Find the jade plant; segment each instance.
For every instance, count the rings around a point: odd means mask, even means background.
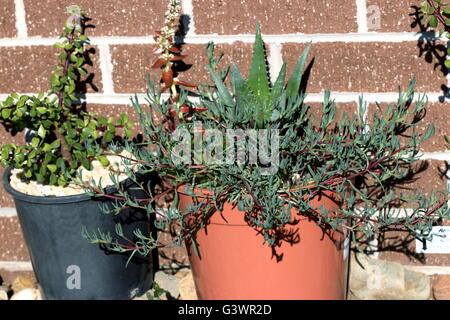
[[[422,20],[428,24],[430,28],[436,29],[439,33],[440,38],[443,36],[450,39],[450,4],[445,1],[439,0],[426,0],[421,3]],[[450,60],[445,60],[445,66],[450,69]],[[450,55],[450,47],[447,50],[447,55]]]
[[[404,93],[399,90],[398,102],[385,107],[377,104],[368,120],[366,105],[361,98],[357,113],[349,114],[339,111],[327,90],[321,108],[307,104],[303,73],[311,45],[306,46],[288,78],[285,63],[272,84],[266,61],[267,55],[258,24],[248,76],[244,77],[235,63],[224,68],[220,68],[222,55],[216,56],[213,43],[209,43],[206,49],[209,61],[206,67],[212,82],[198,86],[195,99],[193,93],[176,84],[171,86],[175,99],[163,95],[162,90],[168,87],[168,83],[150,80],[146,99],[149,106],[141,105],[136,95],[132,99],[146,141],[138,146],[128,145],[129,151],[135,155],[136,159],[123,159],[129,163],[138,163],[144,171],[156,171],[167,184],[167,189],[161,194],[152,194],[148,189],[148,199],[136,199],[120,190],[115,194],[116,206],[112,213],[128,207],[146,208],[149,212],[157,215],[156,226],[161,229],[176,227],[177,234],[171,244],[137,233],[139,241],[133,242],[123,237],[120,225],[116,225],[118,238],[98,231],[84,230],[84,237],[94,243],[101,243],[116,251],[148,254],[152,248],[177,245],[189,240],[195,245],[195,233],[206,225],[211,215],[220,212],[226,202],[241,210],[249,226],[264,236],[264,242],[269,246],[277,246],[279,238],[285,236],[286,226],[290,224],[294,215],[312,217],[318,224],[337,230],[345,228],[352,233],[361,232],[368,236],[382,230],[407,230],[417,237],[429,238],[431,228],[437,219],[449,216],[447,191],[441,191],[425,194],[420,189],[410,193],[399,192],[397,186],[410,178],[413,165],[420,160],[420,144],[433,136],[434,127],[430,124],[424,132],[417,128],[426,108],[427,98],[419,95],[414,102],[414,79]],[[323,194],[333,194],[340,206],[332,215],[325,207],[316,208],[311,200]],[[164,210],[156,208],[154,202],[167,193],[175,193],[175,198],[171,208]],[[197,199],[187,210],[179,210],[177,199],[182,192]],[[200,196],[192,190],[209,190]],[[167,74],[171,74],[167,66],[163,71]],[[134,173],[130,171],[130,178],[135,179]]]
[[[0,122],[13,134],[29,129],[33,134],[31,142],[23,145],[7,144],[1,147],[1,165],[23,170],[25,178],[44,184],[66,186],[77,174],[77,169],[81,167],[92,170],[92,160],[98,159],[104,166],[108,165],[108,159],[103,153],[105,146],[115,138],[117,129],[122,128],[126,136],[131,136],[132,122],[128,121],[128,117],[125,113],[116,118],[99,117],[92,113],[87,112],[81,107],[77,93],[77,84],[88,75],[87,66],[88,53],[86,49],[89,39],[84,33],[85,29],[85,12],[77,6],[70,6],[66,9],[69,15],[59,42],[53,46],[60,51],[56,68],[50,78],[50,88],[47,94],[41,93],[35,96],[12,94],[0,104]],[[102,142],[99,148],[86,148],[97,142]]]

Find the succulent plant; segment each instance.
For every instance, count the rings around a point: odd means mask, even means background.
[[[161,229],[177,226],[178,233],[173,243],[162,243],[159,239],[140,236],[140,241],[133,243],[110,235],[85,230],[84,235],[90,242],[107,244],[113,250],[147,254],[155,247],[180,245],[186,240],[193,241],[195,232],[206,225],[212,214],[219,212],[225,203],[231,203],[243,213],[249,226],[257,230],[269,246],[275,246],[295,214],[311,217],[320,225],[325,225],[336,230],[344,228],[353,233],[362,232],[368,236],[377,230],[406,229],[418,237],[428,237],[435,219],[449,216],[446,190],[426,195],[420,190],[412,194],[398,192],[396,186],[410,177],[412,165],[420,159],[419,145],[433,135],[435,129],[431,124],[421,135],[416,128],[426,108],[426,96],[419,96],[414,104],[414,79],[404,93],[399,92],[398,102],[385,108],[379,107],[366,122],[366,105],[361,98],[356,114],[339,113],[329,91],[325,92],[321,110],[314,110],[305,100],[303,71],[311,45],[306,47],[286,82],[286,63],[281,69],[274,84],[270,80],[265,51],[260,29],[257,24],[252,60],[246,80],[234,62],[230,68],[219,69],[220,57],[215,56],[213,42],[207,45],[208,62],[207,69],[213,83],[199,86],[198,100],[192,99],[192,94],[180,87],[176,100],[163,98],[159,84],[150,80],[146,100],[150,107],[142,106],[136,95],[132,100],[140,121],[146,142],[139,149],[128,146],[143,170],[156,171],[169,187],[161,194],[148,194],[148,199],[135,199],[118,191],[115,212],[126,206],[146,207],[150,213],[157,213],[156,226]],[[310,200],[327,193],[335,194],[340,207],[333,215],[326,208],[316,208]],[[197,199],[187,212],[178,210],[176,198],[179,192],[187,193]],[[166,210],[156,209],[153,203],[169,192],[176,193],[172,208]],[[209,189],[209,194],[198,197],[191,191],[195,189]],[[189,184],[188,192],[179,188]],[[262,150],[270,148],[270,155]],[[407,212],[404,207],[414,208]],[[180,112],[184,107],[188,112]]]
[[[80,106],[79,99],[76,93],[78,83],[88,75],[86,58],[88,53],[85,48],[89,40],[84,34],[85,12],[77,6],[69,6],[68,12],[70,16],[65,26],[60,41],[53,46],[61,51],[58,57],[58,64],[50,79],[50,89],[47,94],[41,93],[36,96],[21,95],[14,93],[7,97],[0,105],[0,122],[13,134],[29,129],[35,134],[29,144],[22,145],[8,144],[1,147],[1,165],[22,169],[26,178],[45,184],[66,186],[75,176],[78,168],[82,166],[87,169],[91,169],[91,161],[97,158],[104,166],[108,165],[108,160],[102,153],[106,144],[112,141],[116,134],[118,128],[122,128],[127,137],[131,136],[131,127],[135,124],[129,121],[128,115],[123,114],[116,118],[99,117],[92,113],[87,112]],[[103,148],[86,148],[86,144],[93,144],[101,141]]]

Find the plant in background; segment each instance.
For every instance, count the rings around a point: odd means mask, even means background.
[[[197,86],[185,82],[178,79],[176,68],[176,63],[183,61],[188,55],[181,55],[181,49],[175,46],[174,40],[176,31],[175,30],[176,27],[175,22],[179,15],[179,11],[181,10],[181,1],[177,0],[170,0],[169,2],[168,9],[165,14],[165,19],[164,26],[160,31],[156,31],[154,38],[158,48],[154,52],[160,55],[151,68],[158,68],[162,70],[160,82],[164,85],[160,92],[170,91],[170,97],[169,102],[175,104],[178,102],[180,89],[181,87],[196,88]],[[169,111],[171,120],[168,124],[171,128],[175,127],[177,119],[174,108]],[[187,105],[183,105],[179,108],[181,113],[192,112]]]
[[[430,27],[438,30],[440,37],[444,36],[450,39],[450,8],[449,3],[445,3],[441,0],[426,0],[421,3],[421,11],[423,15],[423,21],[428,23]],[[450,60],[445,60],[445,66],[450,69]],[[447,50],[447,55],[450,55],[450,47]]]
[[[219,70],[220,57],[215,56],[213,42],[207,45],[209,61],[207,68],[213,84],[199,86],[199,100],[195,103],[181,87],[176,99],[164,99],[161,86],[150,81],[146,99],[150,108],[141,106],[136,95],[131,101],[139,116],[147,147],[128,147],[144,170],[155,171],[171,185],[164,193],[188,194],[197,200],[185,211],[177,210],[177,195],[172,207],[162,214],[157,210],[157,228],[164,229],[177,225],[179,231],[172,245],[180,245],[185,241],[191,241],[198,230],[206,225],[210,217],[227,203],[237,207],[245,217],[249,226],[262,234],[267,245],[276,247],[278,239],[292,219],[292,211],[312,218],[320,225],[327,225],[335,230],[344,228],[352,232],[362,232],[368,236],[377,230],[407,230],[417,237],[427,238],[436,219],[449,216],[447,192],[437,192],[425,196],[421,190],[412,194],[400,193],[394,188],[398,183],[408,179],[413,164],[420,159],[419,145],[433,135],[434,127],[430,125],[423,134],[418,134],[417,125],[426,107],[426,96],[419,96],[414,104],[414,79],[405,93],[399,92],[398,102],[383,109],[379,107],[368,122],[364,120],[365,105],[361,98],[357,114],[344,114],[337,120],[338,111],[326,91],[319,118],[305,100],[306,94],[301,88],[302,76],[310,45],[303,52],[290,76],[286,79],[286,63],[281,69],[275,82],[271,83],[266,61],[266,53],[258,24],[248,79],[244,78],[234,62],[230,69]],[[113,239],[110,234],[84,231],[84,237],[94,243],[102,243],[119,252],[129,251],[148,254],[152,248],[164,246],[158,239],[138,235],[140,241],[131,243],[126,239]],[[156,209],[151,204],[163,195],[149,195],[149,199],[135,199],[120,191],[116,195],[116,209],[128,207],[145,207],[152,214]],[[256,144],[255,131],[260,145],[273,146],[274,141],[278,141],[278,151],[275,155],[276,169],[267,174],[273,163],[267,153],[256,162],[252,148]],[[334,194],[341,207],[333,214],[323,208],[315,208],[311,200],[327,193]],[[235,134],[230,145],[225,142],[230,132]],[[193,111],[201,108],[202,112],[180,112],[184,108]],[[231,154],[239,156],[229,158],[235,161],[223,160]],[[201,195],[192,190],[208,190]],[[414,207],[411,213],[402,207]],[[230,77],[230,85],[226,84],[225,77]],[[238,140],[236,150],[234,138]],[[132,171],[129,178],[134,179]]]
[[[79,99],[76,95],[76,84],[87,75],[85,46],[89,40],[84,34],[84,24],[85,16],[84,11],[77,6],[70,6],[67,11],[70,16],[66,23],[60,42],[56,43],[54,47],[62,51],[59,55],[57,67],[50,79],[50,89],[48,94],[41,93],[37,96],[11,94],[0,106],[0,122],[13,133],[28,129],[35,132],[30,144],[18,146],[14,144],[7,144],[1,148],[1,165],[6,166],[12,166],[17,169],[23,169],[23,173],[26,178],[45,184],[65,186],[74,178],[80,165],[89,170],[91,170],[91,160],[98,159],[104,166],[108,165],[108,160],[102,153],[107,143],[111,142],[115,136],[118,128],[122,128],[127,137],[131,136],[131,127],[133,123],[129,122],[127,114],[122,114],[118,119],[99,117],[83,110],[78,104]],[[86,148],[86,145],[101,140],[103,144],[101,148]]]
[[[430,27],[438,30],[440,37],[444,36],[450,40],[450,4],[440,0],[428,0],[421,3],[421,11],[423,15],[423,21],[427,22]],[[446,136],[444,136],[446,148],[450,149],[450,139]],[[445,66],[450,69],[450,60],[447,59],[445,62]],[[450,55],[450,48],[447,48],[447,55]]]

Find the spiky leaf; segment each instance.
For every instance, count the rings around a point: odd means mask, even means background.
[[[298,61],[288,81],[286,89],[288,96],[292,97],[298,94],[300,87],[301,82],[305,64],[306,60],[311,48],[311,44],[310,42],[303,52]]]
[[[255,96],[260,103],[265,103],[268,99],[270,92],[270,83],[268,71],[266,63],[266,54],[262,37],[259,23],[257,23],[256,28],[256,36],[255,41],[253,47],[253,54],[248,79],[248,84],[252,91]]]

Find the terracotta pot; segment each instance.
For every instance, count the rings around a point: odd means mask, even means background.
[[[248,226],[244,219],[244,214],[226,203],[222,212],[215,212],[206,227],[197,232],[195,238],[198,247],[199,255],[195,253],[193,246],[188,243],[187,247],[199,299],[211,300],[224,299],[236,300],[259,299],[318,299],[337,300],[346,298],[349,239],[344,232],[339,232],[318,226],[310,217],[293,214],[292,224],[284,229],[285,234],[273,249],[263,242],[263,236],[255,229]],[[311,200],[317,208],[323,204],[328,210],[338,207],[332,198],[333,194],[327,194]],[[180,209],[184,210],[193,201],[191,196],[180,194]]]

